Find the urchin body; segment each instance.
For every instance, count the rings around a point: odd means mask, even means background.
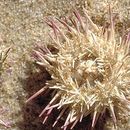
[[[44,124],[48,117],[54,108],[61,110],[59,115],[53,125],[54,127],[58,121],[63,115],[66,110],[68,110],[68,114],[66,120],[64,124],[61,128],[66,129],[71,123],[71,129],[75,126],[77,122],[81,122],[84,117],[91,115],[92,117],[92,127],[94,127],[96,122],[100,116],[104,114],[107,109],[110,113],[115,126],[117,125],[117,118],[121,113],[125,114],[129,111],[130,101],[129,103],[130,85],[130,44],[129,42],[130,36],[129,32],[124,39],[119,38],[121,39],[117,42],[115,38],[114,27],[112,17],[110,12],[110,27],[102,29],[97,27],[91,20],[88,15],[86,11],[84,10],[86,21],[90,22],[90,27],[82,18],[77,12],[74,13],[77,19],[70,19],[70,21],[63,20],[59,20],[60,26],[56,25],[54,21],[50,20],[47,21],[48,25],[52,27],[54,32],[55,37],[51,36],[53,42],[53,46],[57,51],[56,53],[52,53],[46,46],[35,51],[37,58],[37,63],[45,67],[50,74],[52,79],[45,84],[47,85],[27,100],[29,101],[44,91],[48,89],[54,90],[54,96],[49,103],[41,113],[40,115],[41,117],[44,113],[46,116],[43,122]]]

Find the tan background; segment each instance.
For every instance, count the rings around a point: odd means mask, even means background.
[[[2,85],[0,88],[0,103],[2,107],[7,111],[1,115],[0,114],[0,118],[11,123],[12,127],[7,130],[51,130],[50,124],[48,122],[44,127],[38,117],[38,115],[44,106],[42,106],[42,101],[47,102],[41,97],[40,97],[34,101],[27,105],[25,105],[25,102],[28,97],[41,88],[44,83],[45,75],[36,68],[32,61],[31,57],[31,53],[36,44],[36,43],[40,43],[49,42],[48,34],[49,30],[48,26],[44,22],[46,17],[51,16],[62,17],[72,15],[73,8],[75,8],[82,12],[82,6],[88,9],[90,15],[96,24],[102,25],[108,18],[106,5],[108,0],[87,0],[89,1],[83,0],[0,0],[0,48],[7,48],[11,46],[11,50],[7,59],[4,72],[2,74]],[[116,29],[120,36],[123,30],[130,27],[130,0],[118,0],[113,9],[115,14],[119,14],[116,20]],[[113,6],[115,0],[109,0]],[[0,130],[7,129],[0,125]],[[129,129],[127,126],[125,130]],[[56,128],[57,130],[61,128]]]

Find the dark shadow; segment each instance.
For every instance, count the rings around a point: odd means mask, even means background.
[[[42,120],[38,117],[40,113],[49,101],[50,97],[48,97],[49,95],[47,97],[40,94],[42,95],[40,95],[28,103],[20,103],[22,110],[23,119],[25,119],[21,122],[18,122],[17,125],[19,126],[20,130],[49,130],[50,128],[49,129],[50,124],[43,125],[42,122]],[[26,77],[28,78],[24,79],[19,78],[20,82],[21,82],[23,87],[27,94],[27,96],[26,100],[35,93],[43,87],[45,86],[46,80],[50,80],[50,76],[45,69],[33,64],[28,62],[27,64]],[[34,70],[38,70],[36,71],[34,73]]]

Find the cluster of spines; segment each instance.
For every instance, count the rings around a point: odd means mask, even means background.
[[[64,124],[61,128],[67,129],[67,128],[71,123],[71,129],[76,125],[78,121],[82,121],[83,117],[85,117],[90,114],[92,115],[92,128],[94,127],[99,117],[103,115],[107,108],[110,111],[114,125],[117,126],[117,117],[115,117],[119,114],[115,112],[115,109],[119,109],[121,111],[126,112],[126,110],[130,111],[129,110],[130,101],[128,100],[130,92],[129,90],[130,84],[129,80],[130,80],[130,42],[129,44],[130,36],[129,32],[125,38],[126,39],[120,39],[119,44],[116,42],[114,28],[114,22],[113,22],[111,10],[110,11],[110,24],[109,28],[102,29],[98,27],[92,21],[88,15],[86,10],[84,10],[85,17],[90,24],[92,29],[87,25],[77,11],[73,12],[78,21],[74,19],[70,19],[71,25],[66,22],[68,20],[58,20],[61,25],[59,26],[52,20],[47,19],[47,24],[52,28],[54,32],[55,38],[51,35],[50,36],[53,42],[53,47],[57,49],[57,53],[53,53],[48,49],[46,45],[35,52],[37,56],[37,63],[45,67],[50,74],[53,80],[47,82],[46,86],[40,90],[26,101],[28,102],[42,93],[48,89],[54,89],[54,96],[47,106],[44,109],[39,116],[46,115],[43,122],[44,124],[50,114],[54,108],[61,109],[60,113],[53,125],[53,128],[61,117],[62,117],[66,110],[68,110],[68,115]],[[60,27],[62,24],[65,28]]]

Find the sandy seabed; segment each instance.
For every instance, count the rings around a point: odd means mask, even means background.
[[[5,121],[9,122],[12,126],[7,130],[52,130],[52,129],[51,124],[53,119],[50,119],[49,122],[44,125],[41,123],[41,119],[37,118],[39,114],[44,107],[48,99],[45,99],[41,96],[36,99],[29,104],[25,104],[26,99],[37,91],[44,85],[45,81],[48,77],[45,70],[40,71],[36,65],[35,65],[31,56],[32,51],[35,47],[37,43],[42,45],[50,40],[48,35],[49,29],[44,20],[48,17],[59,17],[70,16],[75,8],[82,12],[82,7],[87,8],[90,15],[96,24],[102,25],[104,21],[108,20],[107,15],[107,9],[105,8],[107,3],[105,0],[0,0],[0,48],[4,49],[10,47],[11,49],[8,57],[6,61],[4,70],[1,77],[1,81],[2,81],[0,89],[0,101],[1,107],[6,111],[0,115],[0,118]],[[116,21],[116,29],[120,36],[126,28],[130,28],[130,1],[128,0],[120,1],[122,0],[117,0],[117,4],[112,4],[114,12],[118,14]],[[0,125],[0,130],[8,129]],[[112,3],[115,3],[114,0],[108,0]],[[53,130],[60,130],[60,128],[58,127]],[[123,130],[128,130],[129,128],[127,127]],[[85,128],[80,130],[87,130]]]

